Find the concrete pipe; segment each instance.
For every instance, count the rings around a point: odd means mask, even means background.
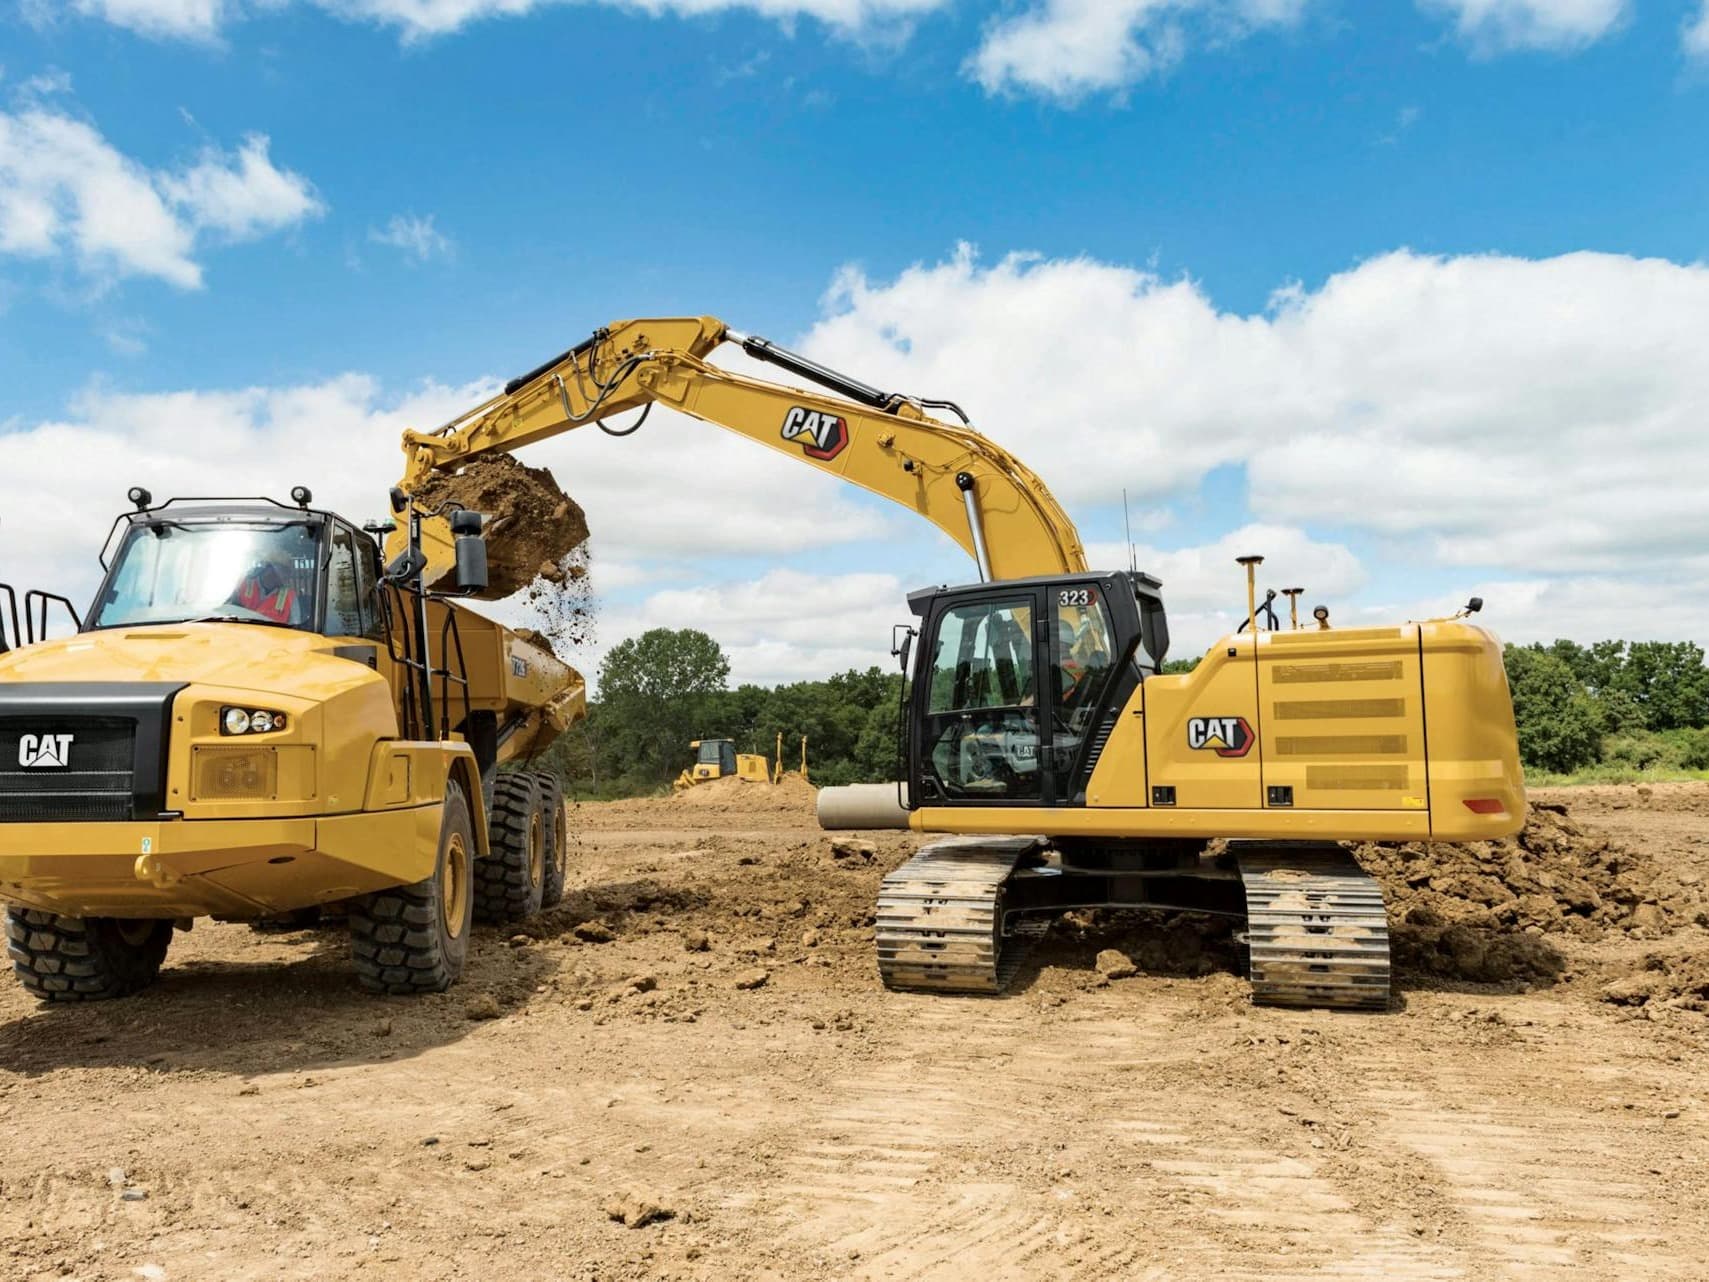
[[[904,829],[908,827],[908,813],[899,802],[899,793],[905,796],[905,791],[894,783],[863,784],[820,788],[817,801],[817,815],[821,828],[829,830],[856,829]]]

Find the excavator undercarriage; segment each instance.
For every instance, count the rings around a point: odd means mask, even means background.
[[[1324,842],[1232,842],[1214,853],[1130,855],[1101,868],[1076,867],[1042,838],[956,838],[933,842],[883,879],[878,898],[876,945],[881,978],[891,988],[979,994],[1002,993],[1021,967],[1031,942],[1045,935],[1053,918],[1072,909],[1107,908],[1206,913],[1246,921],[1253,999],[1257,1004],[1381,1010],[1387,1006],[1389,989],[1388,929],[1381,888],[1342,847]]]

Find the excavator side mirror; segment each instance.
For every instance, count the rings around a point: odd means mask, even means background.
[[[916,632],[911,626],[898,624],[893,626],[893,639],[892,656],[899,658],[899,666],[905,677],[908,671],[912,645]]]

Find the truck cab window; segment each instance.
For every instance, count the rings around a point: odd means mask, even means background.
[[[1031,596],[954,607],[942,616],[927,677],[924,766],[947,798],[1002,800],[1036,799],[1040,796],[1038,703],[1033,643],[1034,606]]]
[[[333,524],[327,574],[325,635],[360,637],[368,635],[358,569],[359,559],[354,532],[343,524]],[[372,615],[372,600],[367,603],[367,614]]]

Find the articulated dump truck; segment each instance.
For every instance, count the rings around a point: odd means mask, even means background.
[[[7,948],[23,986],[44,1001],[88,1000],[132,994],[156,979],[174,932],[202,916],[259,923],[314,909],[333,909],[348,921],[356,973],[364,988],[385,994],[444,990],[462,971],[473,920],[519,920],[562,899],[567,845],[562,801],[554,777],[502,765],[527,762],[586,711],[583,679],[549,653],[423,583],[419,545],[386,564],[374,534],[312,504],[310,492],[298,487],[290,505],[268,499],[154,501],[139,488],[109,536],[99,591],[83,619],[64,598],[36,590],[23,597],[0,584],[0,900],[5,900]],[[452,512],[460,592],[486,586],[478,515]],[[402,528],[416,531],[422,516],[409,496],[393,492]],[[67,614],[76,631],[47,640],[53,612]]]

